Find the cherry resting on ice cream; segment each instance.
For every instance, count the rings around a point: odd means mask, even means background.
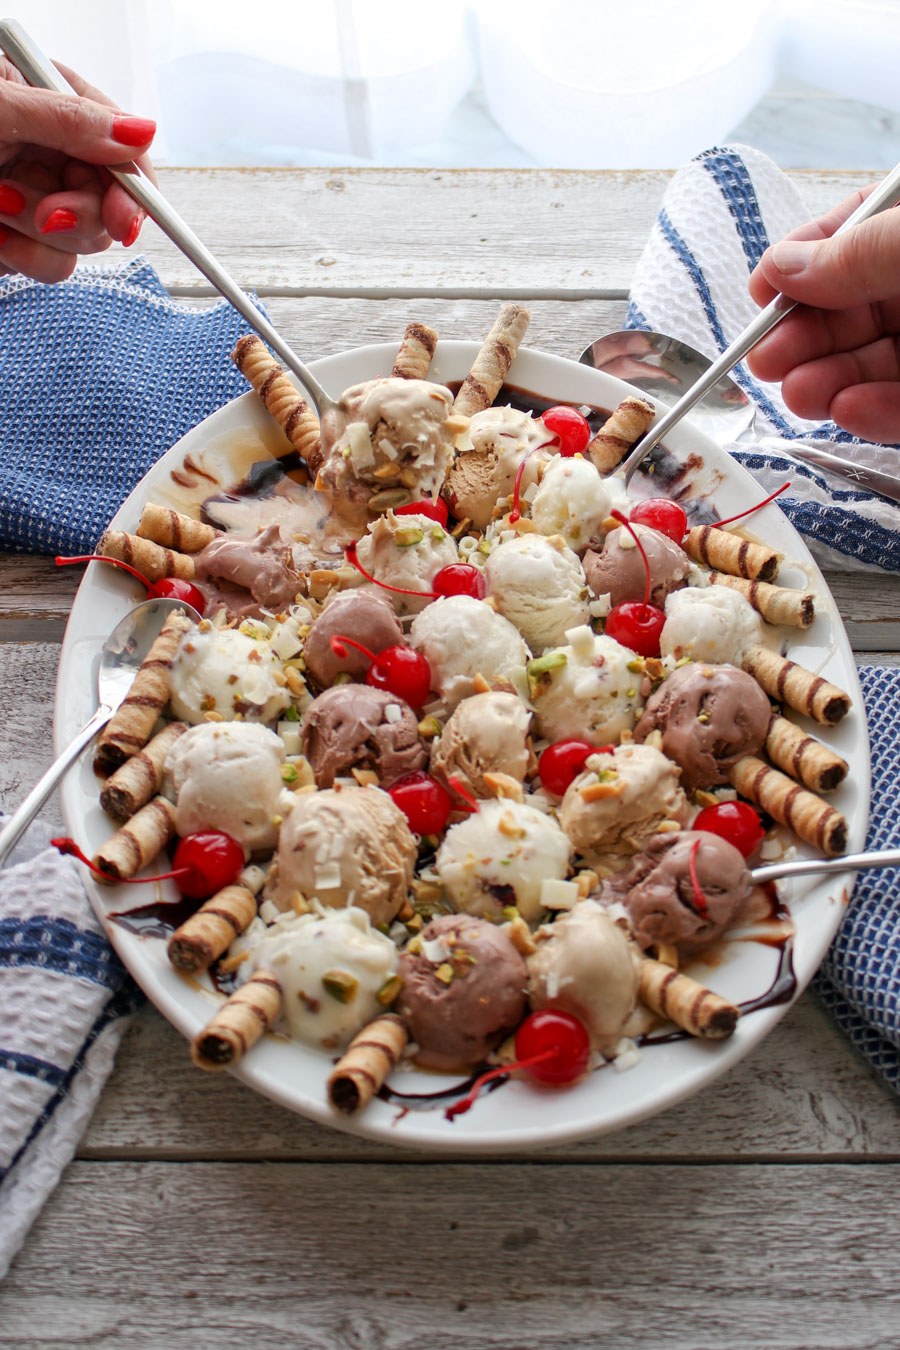
[[[353,647],[372,661],[366,675],[366,684],[386,691],[402,699],[413,707],[420,707],[427,698],[431,688],[432,673],[429,662],[422,654],[410,648],[397,644],[388,647],[376,655],[360,643],[351,638],[342,635],[331,638],[331,647],[336,656],[342,659],[348,657],[347,646]]]
[[[567,405],[557,405],[548,409],[539,416],[546,428],[559,439],[559,454],[565,457],[571,457],[584,451],[591,438],[591,429],[584,415],[575,408]]]
[[[441,568],[435,575],[432,582],[433,590],[428,591],[392,586],[376,578],[366,570],[359,561],[355,542],[346,548],[345,553],[348,561],[369,581],[383,589],[399,594],[413,595],[431,599],[454,595],[467,595],[477,599],[483,599],[486,593],[485,579],[477,567],[469,564],[454,563]]]
[[[438,834],[443,830],[452,811],[452,802],[450,796],[439,782],[425,771],[418,771],[402,777],[387,790],[396,805],[406,817],[410,830],[419,835]]]
[[[665,535],[680,545],[687,531],[687,514],[677,503],[665,498],[649,498],[637,503],[630,512],[629,518],[631,522],[645,525]]]
[[[604,633],[644,657],[658,657],[660,653],[660,636],[666,619],[663,611],[649,604],[651,585],[651,573],[645,551],[636,532],[622,513],[615,509],[610,513],[632,536],[643,560],[646,576],[644,599],[640,602],[626,601],[615,606],[607,616],[604,627]]]
[[[701,809],[691,826],[695,830],[703,830],[716,834],[730,843],[742,853],[745,858],[754,853],[764,838],[765,834],[758,812],[748,803],[737,801],[726,801]]]
[[[394,515],[401,515],[408,514],[423,515],[434,520],[443,527],[447,525],[449,514],[447,503],[441,498],[432,499],[423,499],[401,506],[394,508]]]
[[[586,760],[593,754],[612,753],[612,747],[597,747],[576,739],[556,742],[550,745],[541,753],[538,763],[538,771],[541,783],[546,790],[560,797],[564,796],[570,784],[583,770]]]
[[[515,1036],[516,1061],[490,1070],[478,1078],[466,1096],[444,1111],[449,1120],[471,1108],[484,1083],[520,1068],[540,1082],[557,1086],[569,1085],[579,1080],[589,1069],[591,1048],[589,1034],[582,1022],[572,1014],[559,1009],[547,1008],[530,1013],[522,1022]]]
[[[116,878],[105,872],[88,859],[72,839],[60,837],[50,841],[61,853],[75,856],[105,881],[122,882],[126,884],[145,884],[165,879],[174,879],[181,893],[192,899],[204,900],[235,881],[244,867],[244,853],[242,847],[231,836],[219,831],[200,831],[182,838],[175,849],[172,871],[147,878]]]
[[[93,554],[73,556],[55,556],[55,563],[59,566],[85,562],[95,560],[108,563],[129,573],[141,582],[146,588],[148,598],[172,598],[186,603],[193,607],[202,618],[204,612],[206,601],[199,589],[186,580],[175,577],[164,577],[153,584],[136,569],[123,561],[102,555]]]

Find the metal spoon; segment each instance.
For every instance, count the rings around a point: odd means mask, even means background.
[[[760,884],[782,878],[818,873],[829,873],[869,869],[900,865],[900,848],[850,854],[830,859],[816,858],[777,862],[752,869],[750,874],[753,884]]]
[[[121,620],[103,646],[98,677],[100,705],[89,721],[50,767],[8,820],[0,832],[0,866],[43,804],[65,772],[108,722],[125,697],[140,666],[171,612],[179,607],[199,622],[200,617],[191,606],[170,597],[141,601]]]
[[[159,190],[133,162],[108,171],[222,295],[234,306],[246,321],[302,382],[320,416],[335,403],[279,333],[257,309],[224,268],[188,226]],[[0,47],[29,85],[64,93],[75,92],[16,20],[0,20]]]

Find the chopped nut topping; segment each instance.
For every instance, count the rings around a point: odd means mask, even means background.
[[[489,790],[498,798],[506,798],[520,802],[524,802],[524,792],[522,784],[515,778],[505,773],[488,771],[483,774],[484,781]]]
[[[390,1006],[396,999],[399,995],[402,989],[402,981],[400,977],[396,975],[387,980],[377,992],[376,997],[379,1004],[385,1007]]]
[[[435,978],[445,984],[449,985],[454,977],[454,971],[452,966],[448,962],[444,962],[436,968],[434,972]]]
[[[322,984],[326,991],[341,1004],[348,1004],[354,1000],[359,988],[359,981],[347,972],[339,970],[332,970],[325,973],[322,977]]]
[[[528,956],[537,951],[537,945],[525,920],[518,915],[511,921],[508,933],[511,943],[522,956]]]
[[[511,811],[506,811],[500,817],[497,824],[498,832],[509,838],[523,838],[527,836],[527,831],[517,823],[515,816]]]

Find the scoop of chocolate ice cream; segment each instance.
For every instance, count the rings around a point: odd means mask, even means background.
[[[463,914],[439,916],[430,922],[421,934],[419,951],[401,953],[398,972],[404,982],[398,1009],[419,1049],[415,1058],[420,1065],[447,1071],[464,1071],[481,1062],[524,1017],[526,1009],[525,990],[527,974],[524,961],[503,930],[483,919]]]
[[[643,742],[654,728],[662,732],[662,751],[682,767],[682,785],[688,790],[726,783],[732,766],[744,755],[757,753],[764,744],[771,717],[769,699],[753,677],[733,666],[693,663],[675,669],[646,703],[643,714],[634,731],[634,741]]]
[[[582,560],[588,584],[595,595],[609,594],[612,606],[628,601],[643,601],[646,583],[646,571],[641,554],[628,530],[622,527],[607,534],[602,551],[587,550]],[[650,572],[650,603],[662,609],[667,594],[685,584],[692,563],[685,551],[669,537],[649,527],[637,525],[635,529],[646,554]]]
[[[272,524],[252,538],[223,534],[212,540],[194,558],[196,578],[210,603],[223,604],[238,617],[258,616],[262,609],[278,612],[287,609],[306,588],[306,578],[295,568],[291,544],[283,536],[280,525]]]
[[[727,840],[709,832],[685,830],[656,836],[644,851],[633,860],[629,869],[618,881],[618,889],[628,910],[636,940],[644,949],[657,944],[671,944],[686,952],[715,942],[734,921],[751,889],[750,874],[743,855]],[[691,856],[696,845],[694,864],[699,889],[695,890],[691,874]]]
[[[363,679],[371,663],[362,652],[348,646],[344,657],[337,656],[331,646],[332,638],[350,637],[376,655],[386,648],[403,642],[403,634],[390,603],[371,592],[355,588],[335,593],[311,626],[304,644],[304,657],[308,671],[322,688],[332,685],[338,673],[347,673],[355,679]]]
[[[381,787],[387,787],[401,777],[424,767],[428,758],[428,752],[418,733],[417,720],[411,708],[391,693],[362,684],[346,683],[333,686],[314,699],[307,709],[301,728],[301,744],[320,788],[330,788],[337,777],[349,775],[354,768],[375,771]]]

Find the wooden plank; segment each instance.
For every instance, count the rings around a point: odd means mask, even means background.
[[[879,1160],[899,1158],[896,1100],[855,1053],[818,1001],[810,995],[802,998],[756,1053],[701,1094],[659,1116],[626,1130],[534,1154],[549,1161],[629,1160],[792,1161],[851,1158]],[[127,1158],[182,1160],[249,1159],[289,1160],[409,1158],[416,1155],[311,1123],[266,1100],[229,1077],[203,1074],[190,1064],[184,1039],[149,1006],[136,1017],[122,1044],[115,1068],[78,1152],[81,1158],[106,1161]]]
[[[881,1350],[896,1343],[898,1211],[887,1199],[900,1181],[900,1167],[887,1165],[742,1166],[446,1164],[442,1166],[326,1164],[93,1164],[75,1163],[37,1222],[0,1295],[5,1346],[45,1350],[129,1345],[134,1350],[195,1350],[195,1346],[360,1350],[539,1350],[629,1346],[633,1350],[693,1350],[702,1345],[724,1350]]]
[[[235,169],[171,168],[159,171],[162,190],[241,285],[271,292],[378,297],[417,294],[597,297],[626,295],[635,265],[654,222],[670,175],[669,171],[435,170],[384,168]],[[171,290],[181,293],[212,293],[208,283],[151,222],[145,224],[139,244]],[[867,173],[818,171],[788,175],[804,196],[812,217],[871,180]]]

